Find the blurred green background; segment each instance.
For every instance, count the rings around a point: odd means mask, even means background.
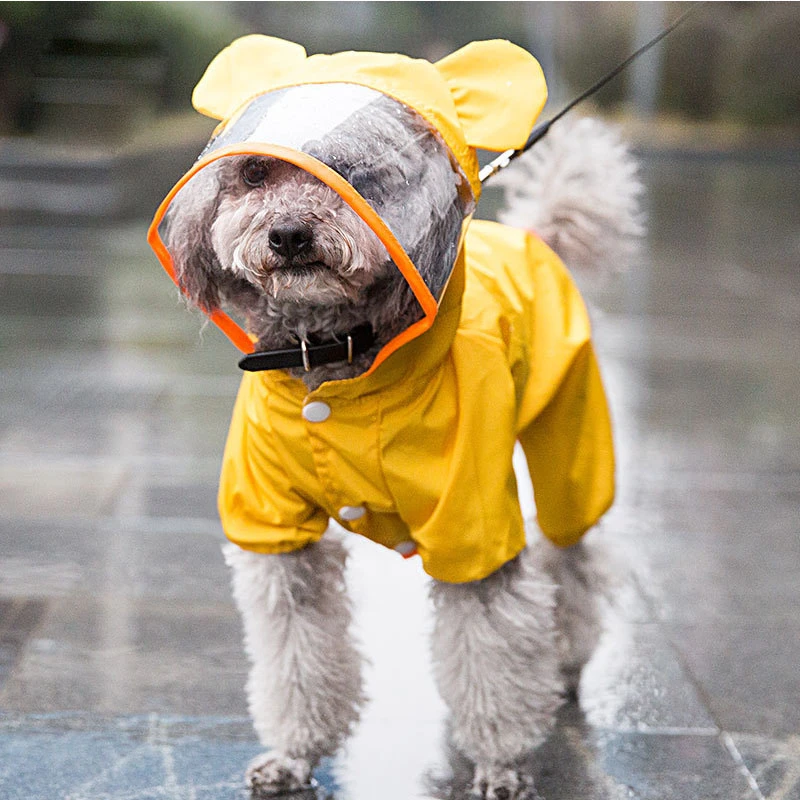
[[[212,57],[235,37],[257,31],[301,42],[310,53],[355,49],[397,51],[436,60],[473,39],[505,37],[534,52],[546,71],[551,95],[545,118],[687,9],[687,3],[653,2],[607,3],[443,2],[0,2],[0,217],[52,212],[53,195],[46,200],[32,188],[13,180],[36,169],[51,175],[74,166],[86,177],[93,169],[98,183],[116,182],[110,191],[117,199],[83,215],[129,216],[150,210],[199,150],[215,124],[190,110],[191,90]],[[800,124],[800,3],[703,3],[677,31],[600,92],[582,111],[597,110],[621,120],[636,147],[722,149],[745,145],[751,148],[798,147]],[[81,212],[81,202],[64,195],[65,210]]]
[[[311,52],[362,49],[402,52],[435,60],[473,39],[504,37],[530,49],[543,62],[558,100],[587,85],[687,7],[687,3],[640,3],[280,2],[0,2],[0,132],[7,134],[34,133],[66,138],[79,133],[94,140],[125,136],[163,112],[187,109],[191,89],[213,55],[234,37],[255,31],[300,41]],[[800,124],[800,3],[708,3],[657,51],[601,93],[596,101],[605,108],[642,113],[660,112],[691,119],[729,121],[757,125]]]

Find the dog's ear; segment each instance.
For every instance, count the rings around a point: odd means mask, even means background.
[[[530,53],[506,40],[489,40],[470,43],[434,64],[449,86],[467,142],[471,147],[499,151],[522,148],[547,98],[546,82],[540,65]]]
[[[219,186],[215,169],[211,166],[203,169],[189,180],[172,201],[168,214],[165,218],[166,230],[163,238],[172,259],[176,282],[189,301],[209,313],[219,308],[220,302],[222,271],[211,243],[211,228],[218,204]]]

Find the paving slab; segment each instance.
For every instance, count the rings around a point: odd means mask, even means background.
[[[144,243],[144,222],[105,227],[4,226],[0,231],[0,795],[5,799],[241,798],[244,765],[261,750],[248,720],[243,689],[247,666],[220,548],[223,538],[215,512],[216,476],[238,380],[235,354],[222,336],[185,310]],[[526,762],[544,800],[798,800],[800,709],[798,601],[800,490],[797,341],[800,319],[800,239],[797,232],[800,189],[783,164],[661,160],[646,163],[651,230],[640,267],[588,292],[618,434],[620,490],[617,503],[598,532],[621,559],[620,599],[581,689],[581,704],[564,707],[552,738]],[[419,566],[353,538],[349,571],[358,633],[370,661],[366,677],[370,703],[348,748],[318,770],[319,793],[300,800],[463,799],[472,769],[448,744],[445,712],[433,686],[427,640],[430,627],[427,582]]]
[[[725,619],[724,625],[707,620],[697,624],[667,624],[666,629],[677,649],[681,652],[688,669],[701,687],[708,707],[720,726],[728,731],[764,734],[773,737],[797,735],[800,730],[800,705],[795,701],[800,695],[800,621],[766,617],[745,622]]]
[[[800,736],[795,734],[784,739],[775,739],[754,735],[735,734],[730,736],[729,747],[736,757],[741,759],[742,765],[765,798],[769,800],[800,800]]]

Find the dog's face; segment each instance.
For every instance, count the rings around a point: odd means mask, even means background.
[[[379,348],[422,316],[422,308],[412,288],[376,234],[336,191],[308,172],[278,158],[243,153],[213,160],[193,175],[176,194],[164,219],[164,240],[171,255],[177,281],[191,301],[210,312],[224,304],[243,315],[263,350],[291,345],[299,339],[327,339],[369,322]],[[334,170],[350,184],[398,238],[429,288],[438,298],[455,260],[462,222],[471,200],[445,146],[416,113],[382,96],[356,112],[328,134],[309,139],[303,147],[306,153]],[[225,134],[214,146],[226,146]],[[373,353],[359,367],[368,366]]]
[[[205,195],[209,177],[215,181],[213,215],[205,221],[212,258],[223,273],[250,284],[255,290],[283,303],[326,306],[348,302],[357,303],[369,285],[384,278],[394,270],[384,247],[377,237],[336,192],[310,174],[289,163],[263,156],[238,156],[221,159],[206,170],[211,170],[194,190]]]

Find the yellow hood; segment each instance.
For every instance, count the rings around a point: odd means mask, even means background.
[[[480,190],[476,148],[499,150],[522,147],[547,97],[542,71],[533,56],[509,42],[500,40],[472,43],[435,64],[395,54],[349,52],[307,57],[301,45],[257,34],[236,41],[216,57],[195,89],[193,100],[196,109],[222,121],[202,155],[161,204],[148,237],[167,272],[176,279],[168,244],[163,241],[161,228],[182,188],[203,168],[219,158],[244,153],[258,153],[284,159],[309,172],[338,192],[380,239],[420,305],[421,317],[381,349],[367,374],[374,372],[391,354],[429,330],[440,313],[460,304],[461,244]],[[252,352],[252,343],[246,333],[219,309],[209,315],[243,352]],[[347,151],[355,150],[358,157],[355,170]],[[394,127],[394,139],[383,132]]]
[[[414,109],[439,132],[470,180],[476,200],[480,194],[476,148],[500,151],[523,146],[547,98],[546,83],[540,66],[532,55],[507,40],[476,41],[435,63],[402,55],[354,51],[307,57],[302,45],[276,38],[257,34],[243,37],[235,41],[215,58],[194,90],[192,103],[199,112],[223,121],[232,118],[241,107],[256,96],[277,89],[306,84],[351,83],[372,88]]]

